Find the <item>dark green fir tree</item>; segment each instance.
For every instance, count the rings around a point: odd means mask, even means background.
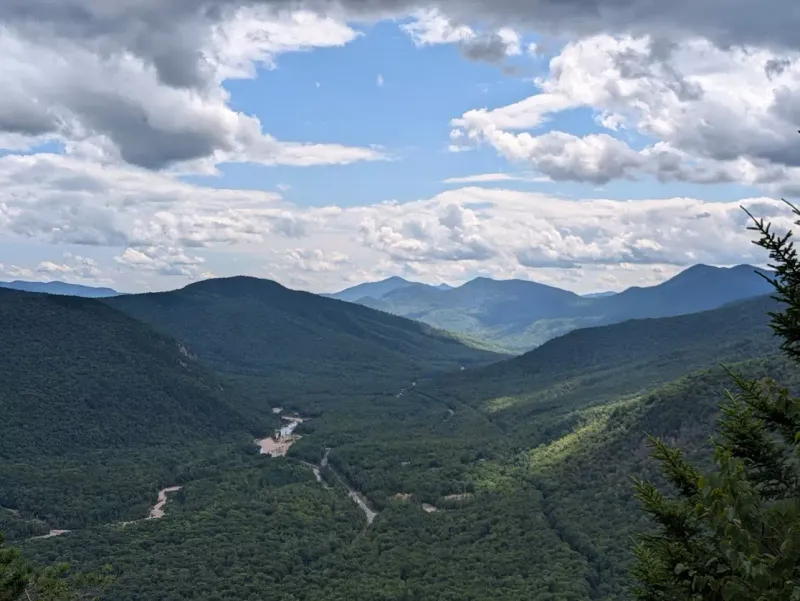
[[[636,495],[657,528],[636,538],[634,572],[636,599],[647,601],[800,601],[800,400],[773,380],[751,380],[731,373],[735,387],[722,407],[714,444],[714,467],[706,474],[683,458],[681,451],[653,438],[654,453],[673,492],[665,495],[653,482],[635,480]],[[769,224],[747,212],[753,223],[749,228],[760,236],[754,243],[768,252],[774,277],[768,278],[774,287],[774,298],[780,302],[779,309],[771,314],[773,332],[780,338],[782,351],[794,365],[800,367],[800,265],[791,234],[776,235]],[[800,227],[800,211],[787,202],[794,213],[795,225]]]

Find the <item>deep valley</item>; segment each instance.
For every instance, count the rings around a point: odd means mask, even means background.
[[[800,383],[781,357],[767,322],[777,303],[762,295],[687,315],[632,320],[570,332],[518,357],[494,354],[438,330],[357,305],[294,291],[254,278],[206,281],[175,292],[90,299],[0,290],[3,334],[0,523],[8,541],[42,566],[60,560],[86,571],[110,570],[115,579],[103,598],[118,600],[320,600],[367,599],[550,600],[629,599],[629,536],[648,525],[632,498],[630,475],[654,476],[655,468],[645,446],[646,433],[676,441],[693,456],[702,458],[728,378],[719,362],[756,375],[773,375],[792,385]]]

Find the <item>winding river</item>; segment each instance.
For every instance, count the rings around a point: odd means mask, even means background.
[[[296,427],[307,419],[299,416],[285,416],[280,417],[289,422],[274,433],[273,436],[254,441],[260,448],[260,453],[274,457],[285,456],[292,444],[301,437],[293,434]],[[328,457],[331,449],[327,448],[325,453],[318,466],[307,462],[301,462],[312,470],[317,481],[327,488],[326,484],[321,474],[322,469],[328,467],[337,479],[347,491],[348,497],[354,501],[364,513],[367,521],[367,526],[371,525],[378,514],[369,504],[365,497],[352,487],[341,474],[329,465]],[[273,412],[277,413],[276,409],[281,408],[273,408]]]
[[[110,523],[104,526],[117,527],[124,527],[131,524],[149,520],[159,519],[165,517],[165,507],[168,500],[168,494],[174,492],[181,490],[183,486],[171,486],[158,491],[157,500],[156,504],[151,507],[147,517],[136,520]],[[65,529],[51,529],[48,534],[31,537],[29,540],[46,539],[67,534],[74,531]]]

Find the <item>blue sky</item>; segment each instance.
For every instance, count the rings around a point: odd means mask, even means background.
[[[208,185],[272,189],[278,184],[290,184],[292,192],[286,195],[302,205],[365,204],[385,199],[407,201],[426,197],[442,189],[441,180],[451,177],[515,169],[490,149],[468,153],[448,153],[450,120],[473,107],[503,105],[531,92],[533,78],[541,68],[531,69],[527,78],[506,76],[494,65],[466,61],[452,44],[420,48],[392,21],[361,28],[363,35],[344,47],[281,55],[276,69],[259,69],[258,79],[230,81],[224,85],[231,92],[235,109],[260,116],[266,130],[279,139],[384,147],[393,159],[385,162],[353,164],[346,167],[321,166],[300,170],[290,167],[226,166],[223,177],[199,180]],[[384,85],[377,85],[379,75]]]
[[[37,103],[0,98],[0,114],[19,112],[17,126],[0,133],[0,278],[62,279],[134,289],[176,288],[198,278],[243,273],[272,278],[299,289],[331,290],[396,274],[423,281],[459,283],[476,276],[521,277],[584,291],[652,284],[695,262],[727,264],[758,260],[741,225],[739,203],[752,203],[788,224],[776,197],[800,190],[799,168],[775,158],[794,143],[787,111],[778,109],[800,89],[798,52],[751,45],[746,52],[715,45],[711,38],[678,38],[668,56],[652,52],[656,38],[613,31],[553,38],[544,31],[458,22],[430,10],[372,23],[348,22],[300,11],[287,16],[244,7],[219,26],[222,38],[183,36],[180,41],[208,58],[213,70],[198,71],[188,86],[173,84],[160,74],[154,48],[128,48],[124,37],[106,40],[126,51],[100,58],[91,40],[70,37],[43,39],[11,24],[0,32],[0,49],[7,58],[0,79]],[[783,60],[783,72],[766,72],[769,60]],[[73,72],[52,70],[62,57]]]
[[[549,61],[561,47],[551,42],[551,53],[506,62],[519,70],[508,75],[499,65],[466,60],[453,43],[418,48],[400,27],[401,23],[389,21],[357,28],[363,34],[344,47],[280,55],[275,69],[259,67],[257,79],[227,81],[224,87],[231,93],[233,109],[258,116],[267,131],[279,139],[385,148],[391,159],[384,162],[352,164],[344,167],[325,165],[299,169],[289,166],[225,165],[220,176],[186,178],[205,186],[273,190],[290,185],[284,196],[301,206],[350,205],[369,204],[383,200],[410,201],[429,197],[453,186],[442,183],[445,179],[485,173],[526,174],[526,165],[507,161],[489,146],[461,153],[448,152],[450,120],[472,109],[501,107],[537,92],[534,78],[547,76]],[[571,197],[646,198],[677,195],[722,200],[757,194],[755,187],[738,185],[706,186],[676,182],[667,185],[647,176],[635,181],[612,182],[602,186],[569,182],[503,182],[503,187],[552,193]],[[543,130],[555,129],[580,136],[606,131],[594,121],[595,110],[578,107],[552,116]],[[652,141],[634,132],[624,132],[634,147],[642,147]],[[526,36],[525,43],[536,42],[537,34]]]

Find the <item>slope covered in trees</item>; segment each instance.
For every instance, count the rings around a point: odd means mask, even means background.
[[[154,502],[156,490],[173,482],[180,460],[189,458],[201,448],[250,439],[248,432],[265,430],[235,409],[241,399],[230,389],[224,389],[219,377],[197,362],[191,351],[182,344],[94,299],[27,293],[1,289],[0,294],[0,409],[0,524],[12,538],[27,532],[40,534],[52,527],[69,527],[146,514],[146,508]]]
[[[776,354],[778,347],[767,325],[767,311],[776,305],[768,298],[761,298],[699,314],[630,322],[572,332],[520,357],[479,369],[426,380],[404,395],[403,412],[384,401],[361,405],[360,415],[352,417],[353,410],[327,415],[315,425],[315,433],[328,446],[336,447],[330,459],[364,489],[376,505],[383,506],[400,483],[431,499],[463,492],[463,474],[468,467],[521,448],[530,448],[569,434],[580,425],[582,412],[611,403],[627,402],[697,369],[717,367],[720,362],[727,363]],[[410,463],[421,471],[406,470],[398,463],[391,465],[374,457],[397,457],[405,454],[425,457]],[[385,419],[387,430],[380,437],[356,435]],[[450,464],[450,468],[432,473],[426,466]],[[301,452],[310,440],[297,447]]]
[[[467,346],[451,335],[407,319],[389,315],[357,305],[289,289],[271,281],[245,277],[236,277],[200,282],[172,292],[119,296],[105,302],[187,343],[205,361],[227,376],[235,379],[264,402],[308,409],[345,397],[356,395],[394,392],[418,378],[433,373],[488,363],[501,357],[492,353]]]
[[[243,429],[249,425],[223,395],[219,377],[200,365],[186,347],[96,300],[14,292],[0,289],[0,354],[3,358],[0,368],[0,405],[3,409],[3,418],[0,422],[0,455],[5,458],[70,454],[114,447],[120,448],[156,444],[171,440],[201,439]]]
[[[720,363],[744,360],[776,353],[778,347],[768,327],[768,311],[776,307],[775,301],[764,296],[704,312],[666,318],[631,320],[621,323],[573,331],[523,355],[479,370],[441,377],[434,382],[430,394],[450,404],[465,403],[491,416],[493,421],[515,431],[534,431],[542,427],[541,415],[569,415],[574,408],[638,393],[697,369],[710,368]]]

